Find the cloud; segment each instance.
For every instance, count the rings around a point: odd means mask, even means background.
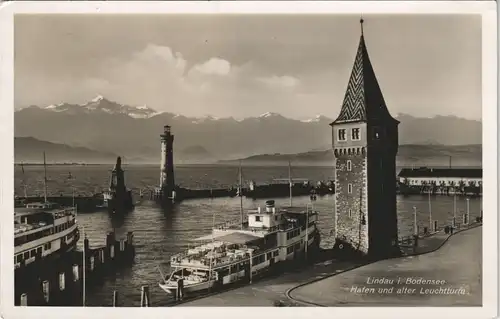
[[[216,58],[211,58],[211,59],[203,63],[203,64],[196,65],[191,69],[195,72],[198,72],[203,74],[214,75],[222,75],[220,76],[228,75],[231,71],[231,64],[227,61],[222,59]]]
[[[26,78],[19,81],[18,87],[35,87],[39,88],[32,97],[37,100],[30,103],[42,106],[61,102],[76,103],[84,103],[98,93],[112,100],[129,105],[147,105],[157,110],[192,116],[207,114],[220,117],[238,116],[242,117],[253,116],[271,111],[290,115],[306,109],[307,101],[298,97],[300,93],[297,89],[302,82],[294,76],[269,74],[266,69],[251,61],[238,65],[219,57],[212,57],[197,63],[185,59],[182,54],[167,46],[149,44],[141,49],[129,54],[100,61],[100,66],[95,74],[62,78],[48,73],[35,77]]]
[[[273,88],[292,88],[298,86],[300,82],[297,78],[290,76],[270,76],[272,77],[259,78],[258,80]]]

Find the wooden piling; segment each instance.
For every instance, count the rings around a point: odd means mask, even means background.
[[[64,291],[65,289],[65,274],[66,273],[63,272],[59,273],[59,289],[60,291]]]
[[[113,307],[117,307],[118,305],[118,294],[116,290],[114,291],[113,292]]]
[[[24,307],[28,306],[28,302],[27,295],[28,294],[24,293],[22,295],[21,293],[20,300],[20,306]]]
[[[49,301],[49,297],[50,291],[49,282],[48,280],[44,280],[42,283],[42,290],[45,302],[48,303]]]
[[[120,244],[119,249],[121,253],[122,251],[122,254],[125,250],[125,239],[121,238],[123,239],[120,239]]]
[[[115,247],[113,243],[109,248],[110,250],[109,255],[110,253],[110,259],[114,259],[115,255]]]
[[[438,231],[438,221],[436,220],[434,220],[433,227],[434,228],[433,231],[436,232]]]
[[[95,257],[93,256],[91,256],[89,262],[90,265],[89,265],[91,273],[94,269],[95,267]]]
[[[74,264],[73,267],[73,281],[76,282],[79,280],[79,268],[78,264]]]
[[[102,248],[100,249],[99,250],[99,259],[102,266],[105,262],[105,256],[104,249]]]
[[[147,286],[142,286],[141,291],[141,307],[149,307],[150,305],[149,287],[149,286],[145,285]]]

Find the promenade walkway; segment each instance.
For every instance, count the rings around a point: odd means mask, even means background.
[[[303,305],[320,306],[465,306],[481,306],[482,300],[482,227],[477,227],[456,234],[450,238],[448,242],[436,251],[421,255],[380,261],[319,281],[296,288],[289,292],[289,298]],[[432,283],[419,283],[418,279],[441,281]]]
[[[210,295],[206,297],[186,302],[179,305],[191,307],[198,306],[274,306],[276,301],[284,301],[290,298],[294,304],[304,306],[341,306],[350,301],[355,302],[362,302],[362,300],[344,300],[338,295],[352,295],[345,292],[346,287],[351,287],[352,283],[347,280],[336,282],[334,278],[343,278],[360,269],[380,264],[372,273],[381,276],[387,276],[387,272],[397,268],[404,262],[413,260],[417,261],[426,255],[405,257],[380,261],[369,265],[335,260],[318,263],[305,269],[287,272],[277,277],[262,279],[251,284],[228,291]],[[468,265],[461,266],[462,260],[469,250],[475,250],[472,254],[480,254],[467,256],[469,262],[475,261],[480,263],[472,268],[481,270],[481,241],[477,244],[480,248],[473,246],[476,241],[478,231],[480,239],[481,227],[472,230],[464,231],[451,236],[463,239],[450,245],[446,245],[440,249],[455,247],[453,254],[456,250],[467,249],[455,257],[446,261],[436,259],[433,263],[429,262],[427,268],[420,272],[418,276],[431,279],[430,273],[441,272],[439,264],[443,263],[458,269],[452,277],[456,276],[457,280],[461,278],[465,281],[475,276],[467,272],[457,275],[465,267],[472,267]],[[416,254],[423,254],[438,249],[451,237],[443,232],[420,240]],[[399,274],[409,276],[411,267],[407,265],[406,272]],[[475,293],[478,287],[474,286],[469,288],[477,298]],[[462,301],[470,304],[472,299],[470,298]],[[420,299],[420,304],[427,305],[424,299]],[[467,248],[460,248],[464,245],[462,241],[466,242]],[[352,282],[356,282],[361,279],[352,279]],[[416,275],[418,268],[412,272]],[[437,274],[431,278],[442,276]],[[474,232],[472,236],[466,233]],[[363,280],[366,281],[366,275]]]

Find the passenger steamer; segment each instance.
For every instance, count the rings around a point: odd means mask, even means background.
[[[171,266],[173,270],[169,276],[163,278],[159,285],[167,293],[175,293],[180,290],[184,293],[193,293],[238,282],[251,281],[254,276],[262,274],[286,262],[307,257],[308,252],[319,247],[320,238],[317,223],[318,214],[312,209],[307,207],[305,211],[294,212],[290,209],[276,209],[274,200],[268,200],[265,211],[257,210],[248,212],[247,221],[238,223],[226,224],[213,228],[212,234],[196,240],[208,242],[171,257]]]
[[[64,208],[54,203],[44,202],[46,203],[33,203],[27,204],[25,208],[16,208],[14,219],[14,242],[15,246],[14,265],[16,269],[47,257],[64,253],[74,249],[79,239],[79,233],[76,221],[76,213],[74,208]]]
[[[44,186],[45,190],[44,195],[45,201],[38,203],[30,203],[23,206],[19,202],[14,209],[14,267],[16,270],[39,261],[66,253],[75,248],[80,236],[76,220],[76,209],[74,204],[73,207],[63,207],[56,203],[47,202],[47,183],[45,157],[44,152]]]

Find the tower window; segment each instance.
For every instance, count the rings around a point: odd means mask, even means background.
[[[349,208],[348,211],[348,217],[351,218],[352,216],[352,209]]]
[[[352,164],[351,160],[347,160],[347,171],[351,171],[352,169]]]
[[[353,128],[351,132],[351,136],[352,140],[360,140],[360,129],[358,128]]]
[[[352,184],[348,184],[348,185],[347,189],[349,194],[353,193],[352,192]]]
[[[338,129],[338,140],[341,141],[345,141],[346,139],[346,130],[344,129]]]
[[[373,130],[373,138],[377,140],[381,138],[381,132],[380,128],[376,127],[374,127]]]

